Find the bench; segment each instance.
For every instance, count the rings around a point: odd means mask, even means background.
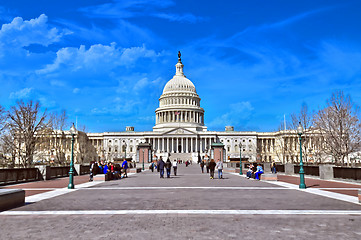
[[[21,189],[0,189],[0,211],[8,210],[9,209],[19,207],[24,205],[25,203],[25,191]]]
[[[262,173],[260,179],[266,181],[277,181],[277,174],[267,174],[263,173],[263,175]]]

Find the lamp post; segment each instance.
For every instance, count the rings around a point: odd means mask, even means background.
[[[69,182],[68,189],[74,189],[74,170],[74,140],[76,139],[74,139],[76,132],[77,132],[73,122],[71,129],[70,127],[70,133],[72,137],[71,143],[72,141],[71,148],[71,160],[70,167],[69,178]]]
[[[144,165],[144,149],[142,149],[143,155],[143,157],[142,162],[143,160],[142,165],[142,170],[144,171],[145,170]]]
[[[300,122],[299,121],[299,125],[297,129],[297,132],[299,136],[300,150],[300,168],[299,172],[300,176],[300,181],[299,188],[302,189],[306,189],[306,187],[304,177],[304,173],[302,157],[302,140],[303,128]]]
[[[244,174],[242,172],[242,163],[241,158],[242,146],[243,148],[242,143],[239,144],[240,150],[240,170],[239,175],[240,175]]]

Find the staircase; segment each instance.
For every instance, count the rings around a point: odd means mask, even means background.
[[[169,157],[172,162],[174,159],[179,160],[183,160],[183,162],[184,162],[188,160],[192,160],[192,154],[190,153],[170,153],[170,156]]]

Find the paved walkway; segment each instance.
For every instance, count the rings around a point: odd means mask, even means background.
[[[61,239],[73,237],[81,239],[244,239],[361,239],[361,206],[352,192],[338,193],[340,187],[345,191],[355,191],[361,185],[306,179],[306,184],[311,187],[303,191],[298,189],[297,176],[280,176],[281,181],[271,182],[249,180],[236,173],[224,173],[224,179],[210,179],[206,173],[202,174],[198,165],[194,164],[188,167],[180,165],[178,176],[173,176],[169,179],[160,179],[158,173],[148,171],[131,175],[126,179],[107,182],[87,182],[88,176],[76,177],[76,190],[69,190],[65,188],[68,182],[68,178],[45,182],[35,182],[10,187],[26,188],[28,205],[0,213],[1,239]],[[33,188],[44,192],[33,196]]]

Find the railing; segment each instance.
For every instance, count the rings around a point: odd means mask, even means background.
[[[319,171],[319,166],[303,166],[304,171],[306,175],[320,176]],[[294,166],[294,173],[297,174],[299,173],[300,167],[301,166]]]
[[[80,165],[80,173],[77,174],[84,175],[91,173],[90,172],[90,166],[88,165]]]
[[[276,168],[277,172],[285,172],[285,167],[282,163],[282,165],[277,165],[276,163]]]
[[[69,176],[70,166],[65,166],[61,167],[51,167],[50,170],[50,179],[62,177],[66,177]]]
[[[1,185],[26,182],[39,180],[43,179],[37,168],[15,168],[13,169],[0,169],[0,185]]]
[[[352,179],[355,180],[361,180],[361,168],[356,168],[338,167],[333,167],[334,178]]]

